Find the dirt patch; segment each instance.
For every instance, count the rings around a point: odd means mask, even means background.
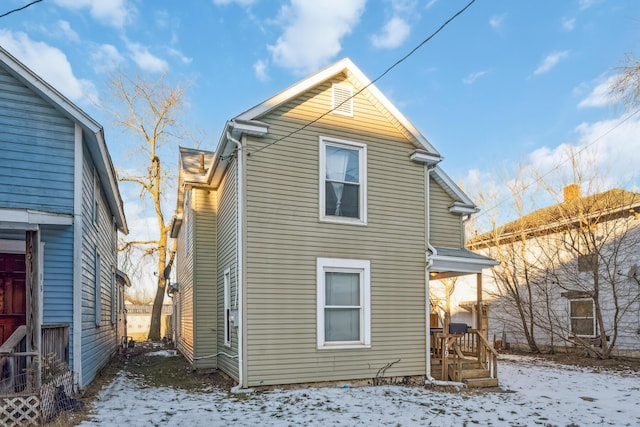
[[[126,354],[118,354],[100,371],[92,383],[82,391],[77,398],[83,405],[81,410],[62,414],[46,426],[51,427],[67,427],[74,426],[87,419],[93,403],[104,386],[110,384],[119,372],[125,371],[139,382],[148,387],[170,387],[178,389],[197,391],[216,389],[228,391],[235,385],[235,381],[220,371],[213,371],[203,373],[192,371],[187,361],[169,344],[145,342],[136,342],[134,347],[128,349]],[[159,355],[150,355],[158,351]]]

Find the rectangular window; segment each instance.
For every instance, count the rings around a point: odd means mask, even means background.
[[[334,259],[329,258],[317,258],[317,344],[319,349],[330,348],[347,348],[370,347],[371,343],[370,334],[370,262],[366,260]]]
[[[367,219],[367,207],[366,164],[367,152],[365,144],[324,137],[320,137],[320,219],[324,221],[366,225]]]
[[[99,179],[96,171],[94,171],[93,180],[93,189],[92,200],[93,204],[92,209],[92,218],[95,225],[98,226],[99,222],[99,211],[100,189]]]
[[[116,285],[116,278],[115,267],[112,267],[111,282],[111,292],[110,299],[111,303],[110,310],[111,308],[110,316],[110,320],[112,325],[116,323],[116,317],[117,303],[118,293]]]
[[[224,282],[224,345],[231,348],[231,313],[230,300],[231,302],[230,293],[230,269],[228,268],[224,270],[223,278]]]
[[[590,337],[595,336],[595,330],[594,301],[590,298],[584,298],[582,299],[574,299],[569,301],[570,309],[571,333],[576,336]]]
[[[94,310],[95,322],[96,326],[100,326],[101,320],[101,264],[100,255],[97,248],[95,248],[94,267],[94,279],[95,283],[94,290]]]

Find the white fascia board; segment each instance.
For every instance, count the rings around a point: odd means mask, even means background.
[[[265,101],[237,116],[235,120],[253,120],[276,108],[291,99],[301,94],[340,73],[346,71],[350,73],[381,103],[416,140],[419,146],[436,157],[441,155],[422,134],[418,130],[384,95],[364,74],[349,58],[344,58],[297,83]]]
[[[481,273],[484,268],[489,268],[500,264],[498,261],[492,260],[483,260],[464,258],[445,256],[430,256],[427,253],[427,258],[433,262],[431,266],[430,270],[435,271],[448,271],[474,273]]]
[[[63,214],[40,211],[28,209],[0,209],[0,222],[30,225],[35,225],[39,224],[44,225],[73,225],[73,215],[69,214]]]
[[[269,129],[269,124],[254,120],[249,121],[243,120],[235,119],[232,120],[230,125],[233,130],[233,134],[238,134],[238,136],[245,134],[256,136],[263,136],[267,134]]]
[[[465,206],[470,208],[471,207],[476,207],[475,203],[470,199],[440,167],[441,166],[436,166],[433,172],[442,182],[445,186],[445,189],[451,196],[455,198]]]
[[[459,204],[455,204],[448,208],[451,213],[467,215],[474,214],[480,211],[478,208],[474,206],[463,205]]]

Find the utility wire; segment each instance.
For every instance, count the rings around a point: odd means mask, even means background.
[[[35,0],[22,7],[14,9],[1,15],[0,14],[0,18],[4,17],[11,14],[22,10],[25,9],[34,4],[41,2],[43,0]]]
[[[640,112],[640,108],[639,108],[622,119],[615,125],[575,152],[574,157],[578,155],[601,140],[624,124]],[[520,189],[520,192],[527,190],[535,184],[540,182],[546,177],[572,159],[568,158],[560,162],[545,173],[539,176],[531,182]],[[492,206],[476,214],[474,218],[479,218],[496,209],[511,199],[505,198]]]
[[[446,21],[435,31],[431,34],[404,56],[389,67],[381,74],[362,88],[333,108],[327,111],[313,120],[268,144],[258,149],[249,152],[249,154],[254,154],[274,145],[279,142],[292,136],[308,127],[339,108],[345,103],[351,100],[375,83],[387,74],[393,69],[412,55],[420,48],[434,37],[446,27],[450,23],[467,10],[476,0],[471,0],[468,4],[457,12]]]

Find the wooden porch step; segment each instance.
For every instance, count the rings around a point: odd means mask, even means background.
[[[469,388],[481,388],[496,387],[500,384],[497,378],[468,378],[461,381],[466,384]]]
[[[463,380],[466,379],[489,378],[491,376],[490,375],[489,371],[485,369],[480,368],[478,369],[464,369],[463,368],[461,377]]]

